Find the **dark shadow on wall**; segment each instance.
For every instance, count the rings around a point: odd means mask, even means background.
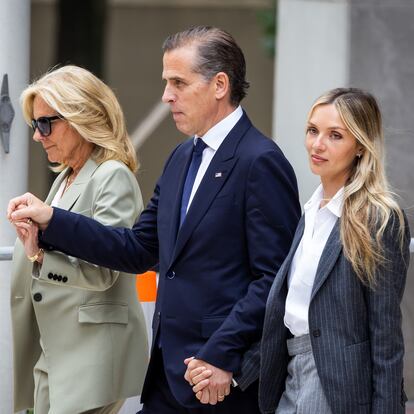
[[[59,0],[57,10],[57,33],[58,41],[56,47],[56,62],[63,65],[69,63],[84,67],[89,70],[102,79],[104,75],[104,53],[107,13],[107,0]]]
[[[57,23],[56,28],[57,39],[55,53],[55,62],[53,66],[60,66],[72,64],[86,68],[102,79],[104,78],[104,63],[105,39],[107,16],[107,0],[61,0],[57,1],[56,16]],[[49,186],[51,186],[57,175],[49,170],[48,177]]]

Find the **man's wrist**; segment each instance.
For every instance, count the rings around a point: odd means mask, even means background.
[[[54,211],[53,207],[49,206],[47,206],[48,212],[48,217],[45,223],[40,223],[38,224],[39,228],[41,231],[45,231],[49,224],[52,219]]]

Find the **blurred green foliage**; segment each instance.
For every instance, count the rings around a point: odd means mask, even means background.
[[[259,23],[262,28],[262,36],[261,40],[262,46],[268,56],[272,58],[275,56],[275,51],[276,47],[275,42],[276,31],[277,17],[277,0],[272,0],[272,6],[270,9],[264,10],[257,12],[257,16]]]

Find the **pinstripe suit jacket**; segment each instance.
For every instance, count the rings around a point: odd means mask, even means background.
[[[387,228],[383,239],[387,263],[377,271],[378,285],[374,291],[360,282],[342,251],[340,239],[340,221],[338,220],[330,235],[320,260],[313,288],[309,310],[309,329],[314,357],[323,388],[333,413],[338,414],[404,414],[405,398],[402,375],[404,347],[401,326],[400,304],[404,289],[409,259],[409,230],[407,224],[403,250],[399,247],[397,229],[390,223]],[[294,255],[304,232],[304,217],[301,218],[290,251],[275,279],[268,298],[262,340],[260,346],[246,355],[239,381],[242,389],[259,377],[259,398],[260,408],[263,413],[273,413],[284,390],[287,371],[288,357],[286,343],[289,333],[283,322],[287,289],[287,276]]]

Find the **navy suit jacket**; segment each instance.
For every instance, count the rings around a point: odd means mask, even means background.
[[[361,283],[343,252],[340,237],[340,221],[338,220],[331,233],[320,259],[311,296],[309,311],[309,329],[314,359],[324,392],[333,414],[404,414],[406,398],[402,379],[404,346],[402,334],[400,305],[404,289],[408,266],[410,237],[407,224],[402,250],[400,246],[397,228],[391,220],[383,236],[385,264],[377,269],[377,285],[374,290]],[[302,237],[305,223],[303,217],[299,223],[290,251],[273,284],[267,302],[261,347],[252,352],[243,362],[244,380],[254,381],[260,373],[259,390],[260,411],[266,414],[273,414],[285,387],[289,357],[287,352],[286,341],[291,335],[283,322],[287,289],[287,277],[296,250]]]
[[[245,113],[225,139],[213,158],[197,191],[181,228],[179,222],[182,191],[192,152],[193,140],[188,140],[177,147],[169,157],[149,204],[132,230],[106,227],[82,216],[55,209],[52,220],[41,238],[44,245],[103,266],[132,273],[140,273],[159,263],[159,283],[153,327],[153,338],[159,336],[162,346],[165,370],[173,395],[183,405],[189,407],[199,406],[190,386],[184,380],[185,367],[183,360],[190,356],[195,356],[225,370],[233,372],[237,379],[243,355],[260,340],[266,300],[273,280],[289,249],[300,215],[296,179],[293,170],[277,145],[254,128]],[[145,403],[146,392],[151,385],[148,375],[142,398]]]

